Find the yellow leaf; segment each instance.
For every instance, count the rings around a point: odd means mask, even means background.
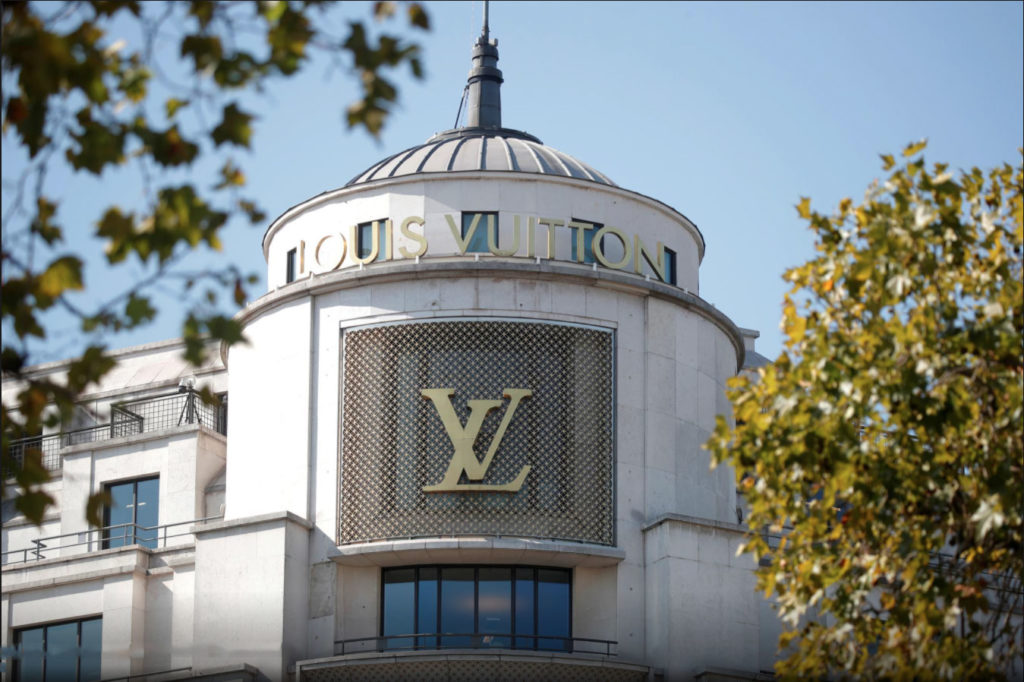
[[[811,201],[809,197],[801,197],[800,201],[796,208],[800,217],[804,219],[809,219],[811,214],[810,211],[810,205]]]
[[[914,143],[910,144],[904,149],[902,154],[906,158],[913,156],[926,147],[927,143],[927,139],[926,138]]]

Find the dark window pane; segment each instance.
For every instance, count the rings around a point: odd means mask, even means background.
[[[386,220],[378,220],[359,224],[357,238],[358,242],[357,247],[358,255],[360,259],[368,258],[373,250],[374,244],[375,227],[376,227],[377,251],[374,262],[384,260],[386,245]]]
[[[480,640],[483,647],[509,647],[509,638],[491,636],[497,634],[502,635],[511,633],[511,568],[480,567],[479,572],[478,595],[478,626],[476,632],[486,635]]]
[[[114,548],[132,544],[134,515],[134,481],[120,484],[108,485],[107,489],[111,497],[111,502],[106,511],[105,526],[115,526],[105,532],[104,548]]]
[[[136,485],[136,505],[135,509],[136,541],[140,544],[149,548],[156,548],[157,532],[156,527],[159,522],[158,514],[159,486],[159,479],[155,478],[138,481]],[[145,530],[150,527],[153,530]]]
[[[474,568],[442,568],[441,631],[449,633],[472,633],[474,629],[475,600],[474,589]],[[472,637],[442,637],[442,646],[451,647],[472,647]]]
[[[383,623],[383,635],[406,635],[415,633],[414,609],[415,605],[415,569],[399,569],[386,571],[384,577]],[[411,648],[414,643],[412,638],[393,638],[386,641],[387,648]]]
[[[23,630],[18,633],[17,643],[20,656],[17,662],[17,674],[16,679],[20,682],[41,682],[43,678],[43,646],[44,628],[32,628],[34,629]]]
[[[591,226],[584,230],[584,248],[582,262],[586,264],[591,264],[595,262],[593,250],[593,239],[598,230],[602,228],[604,224],[572,218],[572,222],[585,223]],[[578,261],[578,243],[575,229],[572,234],[571,247],[571,261]]]
[[[79,679],[83,682],[91,682],[101,679],[102,620],[98,619],[81,622],[81,639],[80,670]]]
[[[78,657],[78,622],[59,624],[46,627],[46,662],[45,679],[49,682],[66,682],[76,680]]]
[[[499,245],[498,220],[496,212],[463,212],[462,217],[462,237],[465,238],[469,233],[475,217],[480,216],[476,223],[476,227],[466,249],[466,253],[488,253],[488,231],[493,229],[495,245]]]
[[[664,253],[665,282],[673,285],[677,285],[677,261],[676,254],[672,249],[665,248]]]
[[[438,568],[420,568],[419,575],[419,586],[418,599],[417,632],[430,633],[438,632]],[[435,637],[420,637],[417,642],[417,646],[421,648],[436,648],[439,640]]]
[[[534,569],[528,568],[516,568],[515,597],[515,634],[534,635],[534,615],[535,593]],[[532,637],[516,638],[515,648],[535,648],[535,641]]]
[[[286,284],[295,280],[295,270],[297,251],[296,249],[292,249],[287,252],[286,259]]]
[[[570,588],[568,572],[548,569],[538,569],[537,602],[538,636],[565,638],[570,637]],[[566,639],[538,639],[538,648],[553,650],[568,650],[570,642]]]

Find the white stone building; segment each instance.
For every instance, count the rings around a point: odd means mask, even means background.
[[[702,446],[719,414],[730,414],[723,385],[748,362],[759,362],[752,331],[741,329],[698,295],[704,236],[684,215],[656,199],[619,187],[600,172],[522,132],[501,127],[497,50],[484,28],[470,75],[468,124],[383,160],[342,187],[293,207],[269,226],[263,241],[270,290],[239,314],[250,342],[200,369],[186,367],[176,341],[121,350],[118,367],[86,399],[74,424],[16,447],[41,449],[55,476],[47,486],[56,501],[40,529],[3,507],[2,679],[451,679],[624,680],[755,679],[771,673],[777,630],[770,608],[755,592],[752,560],[735,554],[743,532],[732,470],[712,470]],[[113,495],[103,530],[86,527],[82,506],[90,494],[105,490]],[[192,385],[226,396],[221,408],[195,401]],[[66,366],[55,362],[32,371],[59,375]],[[4,401],[17,393],[17,382],[4,382]]]

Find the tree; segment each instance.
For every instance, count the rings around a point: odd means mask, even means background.
[[[903,161],[882,156],[888,180],[871,185],[860,205],[844,198],[832,216],[813,211],[806,197],[796,207],[816,236],[816,258],[784,274],[792,286],[783,304],[784,350],[773,364],[732,382],[735,428],[720,417],[708,446],[716,463],[731,463],[749,506],[749,536],[744,550],[760,560],[758,587],[775,600],[784,625],[777,671],[788,677],[996,679],[1020,663],[1024,563],[1022,413],[1024,298],[1022,291],[1022,167],[1003,166],[986,173],[974,168],[955,177],[943,163],[926,168],[922,142],[905,148]]]
[[[319,18],[327,6],[319,2],[156,2],[96,1],[60,3],[2,3],[3,151],[13,144],[25,151],[30,161],[23,175],[4,187],[14,195],[3,216],[2,291],[3,338],[0,365],[5,376],[23,379],[23,388],[12,402],[5,396],[2,415],[3,497],[15,496],[17,508],[37,524],[53,500],[39,488],[49,477],[38,450],[27,449],[22,457],[12,458],[10,443],[65,421],[80,395],[115,365],[104,349],[109,334],[147,324],[156,315],[153,287],[175,285],[182,296],[195,301],[182,326],[188,361],[199,365],[210,340],[232,343],[242,340],[240,325],[216,305],[218,291],[226,287],[237,306],[246,300],[248,286],[259,280],[231,265],[187,273],[180,267],[198,248],[220,249],[219,233],[234,215],[243,215],[256,225],[266,217],[256,201],[243,195],[245,169],[232,152],[249,148],[255,117],[247,104],[278,80],[293,77],[308,65],[313,50],[325,52],[360,80],[362,95],[346,112],[347,124],[378,136],[399,93],[387,73],[406,64],[417,78],[422,77],[419,46],[384,31],[375,36],[362,20],[349,22],[346,35],[329,35]],[[114,205],[67,228],[58,224],[59,199],[47,191],[47,172],[65,161],[74,172],[99,176],[130,164],[145,178],[146,205],[137,211]],[[88,230],[103,243],[110,267],[133,263],[146,271],[142,281],[107,296],[97,306],[84,309],[68,295],[85,289],[82,259],[64,246],[65,230]],[[89,343],[80,357],[71,362],[64,382],[35,378],[22,371],[31,362],[33,345],[47,338],[46,314],[59,307],[76,316]],[[179,171],[211,156],[221,165],[215,186],[203,187]],[[114,24],[133,26],[140,43],[132,48],[108,38]],[[409,26],[428,29],[428,17],[418,2],[403,3]],[[396,14],[396,2],[375,2],[371,13],[379,21]],[[86,514],[99,526],[102,496],[93,496]]]

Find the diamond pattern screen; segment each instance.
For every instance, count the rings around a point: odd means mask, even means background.
[[[565,540],[614,545],[613,339],[610,331],[575,326],[498,320],[405,323],[346,331],[343,336],[343,397],[339,544],[413,537],[483,534]],[[456,458],[457,442],[464,458]]]

